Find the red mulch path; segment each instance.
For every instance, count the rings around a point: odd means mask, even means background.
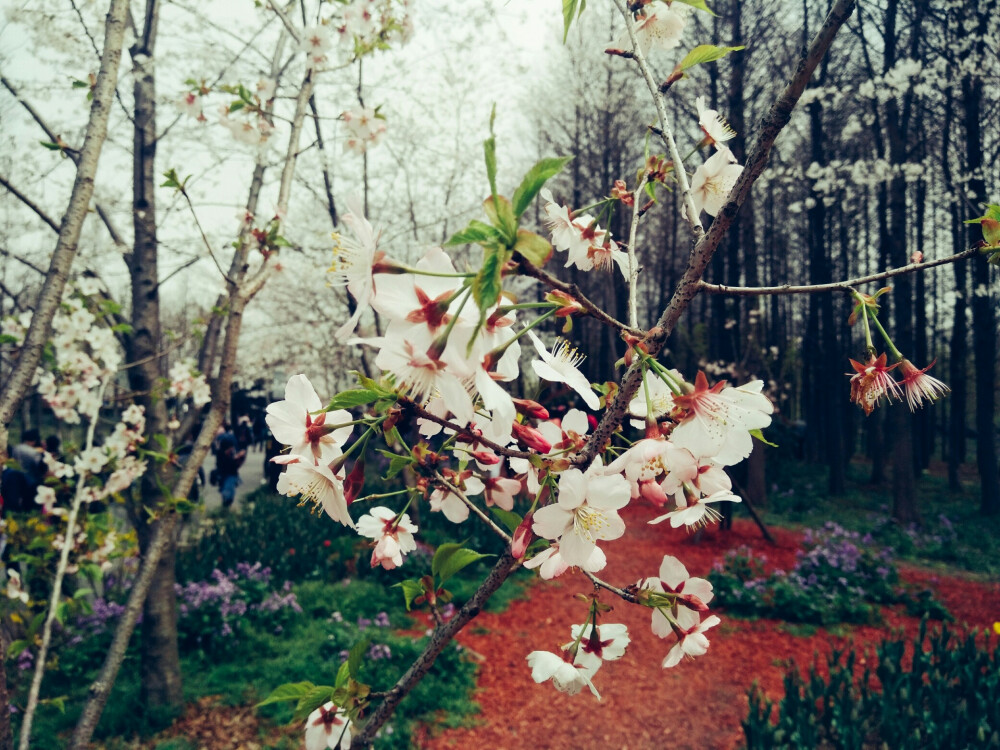
[[[419,746],[432,750],[478,747],[494,750],[530,748],[659,748],[711,750],[738,747],[742,740],[740,724],[747,711],[747,689],[756,679],[772,700],[782,696],[782,681],[789,659],[803,665],[850,640],[859,648],[880,642],[892,629],[905,628],[908,635],[915,634],[918,620],[895,610],[886,610],[884,627],[852,626],[847,637],[836,637],[821,629],[812,637],[793,636],[781,629],[778,621],[729,619],[722,610],[723,623],[707,633],[712,644],[707,655],[665,671],[659,665],[674,641],[658,639],[650,632],[650,610],[628,605],[607,594],[601,598],[616,608],[604,621],[626,623],[632,642],[622,660],[603,665],[594,682],[603,697],[599,703],[587,692],[573,697],[557,692],[550,683],[535,685],[525,660],[531,650],[555,651],[570,638],[570,626],[586,617],[587,606],[572,595],[591,592],[592,587],[582,575],[569,573],[552,582],[541,582],[501,614],[481,613],[459,636],[459,641],[482,659],[475,695],[483,710],[473,728],[424,733]],[[751,521],[736,521],[730,532],[709,528],[699,538],[663,525],[651,526],[645,523],[656,514],[650,507],[626,510],[630,541],[603,545],[609,561],[602,577],[619,586],[656,574],[664,553],[678,556],[692,575],[705,576],[726,551],[746,544],[765,556],[773,567],[792,568],[801,534],[783,529],[771,529],[777,545],[768,544]],[[981,583],[904,568],[904,579],[931,587],[960,624],[983,628],[1000,619],[1000,583]]]

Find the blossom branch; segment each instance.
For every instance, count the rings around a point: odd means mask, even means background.
[[[915,263],[874,274],[833,283],[810,285],[792,285],[788,284],[768,287],[738,287],[707,283],[700,280],[698,291],[708,294],[721,294],[735,296],[760,296],[816,293],[834,291],[852,292],[855,286],[887,279],[902,275],[930,269],[934,267],[953,263],[976,255],[979,249],[974,247],[944,258],[919,263]]]
[[[854,10],[857,0],[837,0],[814,38],[799,60],[793,75],[764,118],[748,156],[746,165],[728,199],[706,233],[699,238],[692,250],[686,270],[657,323],[643,339],[650,356],[657,355],[674,329],[681,315],[700,290],[700,282],[709,263],[754,184],[764,170],[776,138],[789,121],[793,110],[818,63],[827,51],[837,32]],[[588,466],[624,419],[630,402],[642,383],[643,361],[637,360],[626,373],[616,396],[582,450],[575,456],[574,463]],[[615,0],[621,6],[623,0]]]
[[[351,747],[358,750],[369,747],[378,731],[392,715],[399,704],[428,671],[438,656],[464,626],[478,615],[484,605],[518,566],[518,561],[512,557],[508,548],[503,552],[485,580],[469,600],[451,619],[436,627],[426,648],[391,689],[385,693],[384,699],[371,713],[359,732],[352,740]]]
[[[660,134],[670,155],[686,209],[686,217],[696,238],[703,238],[705,231],[700,220],[700,216],[695,206],[689,180],[667,116],[664,96],[655,80],[637,37],[633,16],[626,0],[614,0],[615,5],[624,18],[629,36],[632,44],[631,57],[637,65],[654,101],[660,124]]]
[[[412,400],[401,396],[399,400],[416,413],[419,417],[435,423],[458,434],[482,444],[499,454],[509,457],[524,458],[529,458],[534,454],[528,451],[523,451],[503,446],[483,436],[471,434],[466,428],[433,414]]]
[[[634,328],[638,328],[637,296],[638,276],[639,270],[635,247],[636,238],[639,220],[641,216],[641,208],[639,198],[642,191],[647,184],[648,172],[644,171],[639,184],[633,193],[633,210],[627,247],[629,263],[629,324]]]
[[[639,602],[635,594],[627,590],[616,587],[604,581],[588,571],[582,571],[596,586],[604,589],[618,596],[626,601],[635,604]]]
[[[466,494],[453,484],[449,482],[439,473],[435,472],[434,476],[441,488],[446,490],[455,496],[468,506],[470,510],[476,514],[494,533],[509,545],[512,541],[511,537],[505,532],[480,508],[467,497]]]
[[[519,253],[515,252],[515,256],[521,274],[534,278],[551,288],[565,293],[573,297],[584,309],[587,314],[605,324],[636,336],[644,336],[646,332],[639,328],[622,323],[607,313],[587,297],[576,284],[568,283],[561,280],[530,262]]]

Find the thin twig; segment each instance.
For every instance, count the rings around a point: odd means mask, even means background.
[[[639,267],[635,247],[638,225],[641,214],[639,197],[647,182],[648,172],[644,171],[639,184],[633,193],[633,210],[627,247],[629,263],[629,324],[634,328],[638,328],[637,292]]]
[[[466,428],[433,414],[415,402],[405,397],[398,397],[404,403],[420,417],[426,419],[467,438],[471,442],[481,443],[495,452],[506,457],[529,458],[534,454],[528,451],[523,451],[506,447],[492,441],[484,436],[471,434]]]
[[[604,589],[618,596],[626,601],[634,604],[638,602],[637,597],[632,593],[624,589],[618,588],[604,581],[588,571],[582,571],[595,585]]]
[[[664,96],[654,78],[637,38],[633,16],[625,0],[614,0],[615,4],[625,20],[628,33],[633,47],[631,54],[645,81],[655,104],[660,124],[660,133],[673,163],[673,171],[681,189],[683,201],[686,208],[686,218],[691,227],[696,239],[701,239],[705,231],[694,203],[691,189],[681,156],[667,115]]]
[[[51,229],[57,233],[59,232],[59,225],[37,204],[12,185],[4,176],[0,175],[0,185],[7,189],[13,196],[17,198],[47,224]]]
[[[854,286],[883,280],[902,275],[925,270],[938,266],[952,263],[977,255],[978,249],[974,247],[948,257],[920,263],[916,263],[865,276],[832,283],[809,285],[782,285],[766,287],[737,287],[700,282],[698,291],[708,294],[720,294],[734,296],[761,296],[818,293],[832,291],[850,292]]]
[[[522,274],[536,279],[553,289],[564,292],[574,298],[584,309],[587,314],[605,324],[636,336],[641,337],[647,334],[644,330],[622,323],[604,311],[584,294],[577,285],[562,281],[551,274],[536,266],[518,253],[515,252],[515,258],[518,263],[518,271]]]
[[[434,473],[435,478],[442,487],[458,498],[470,508],[483,522],[489,526],[492,531],[509,545],[513,539],[505,532],[458,488],[450,482],[438,472]]]

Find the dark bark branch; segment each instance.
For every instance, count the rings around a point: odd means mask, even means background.
[[[371,744],[376,733],[393,714],[399,704],[432,666],[436,658],[466,624],[476,617],[488,600],[517,567],[518,561],[513,558],[508,550],[504,552],[475,594],[451,619],[436,627],[426,648],[399,680],[385,695],[384,699],[372,712],[351,745],[352,748],[366,748]]]
[[[936,260],[913,264],[866,276],[826,284],[804,285],[782,285],[766,287],[738,287],[707,283],[703,281],[699,282],[699,291],[708,294],[719,294],[735,296],[760,296],[817,293],[835,291],[851,292],[855,286],[883,280],[902,275],[926,270],[934,267],[953,263],[976,255],[978,248],[970,248],[960,253]]]
[[[675,327],[681,315],[697,294],[706,268],[755,182],[766,166],[775,139],[791,118],[792,111],[816,67],[831,44],[836,33],[853,11],[856,0],[837,0],[819,31],[799,61],[794,74],[761,123],[761,128],[749,153],[746,165],[729,198],[707,232],[698,239],[692,250],[687,267],[672,297],[655,326],[644,339],[650,355],[656,356]],[[642,365],[638,360],[626,373],[618,393],[584,447],[575,459],[578,464],[588,465],[600,451],[623,420],[629,404],[642,382]]]
[[[20,256],[19,256],[4,248],[0,248],[0,255],[10,258],[24,265],[30,269],[43,276],[47,274],[46,269]]]
[[[400,396],[401,401],[419,417],[435,423],[453,431],[458,435],[466,437],[471,442],[478,442],[489,448],[497,454],[509,457],[524,458],[530,458],[533,454],[528,451],[517,450],[503,446],[479,435],[473,435],[465,428],[446,419],[439,417],[428,411],[415,402]]]
[[[59,225],[37,204],[21,192],[8,181],[4,176],[0,175],[0,185],[7,189],[10,193],[30,209],[50,227],[54,232],[59,233]]]

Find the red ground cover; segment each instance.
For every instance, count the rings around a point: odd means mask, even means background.
[[[568,573],[559,579],[532,587],[527,599],[516,601],[503,614],[481,614],[458,637],[481,661],[476,697],[483,709],[477,726],[422,737],[421,746],[432,750],[478,747],[493,750],[531,748],[696,748],[700,750],[734,748],[742,741],[740,722],[747,712],[746,691],[755,679],[772,699],[781,697],[783,673],[792,658],[801,666],[851,640],[858,649],[879,642],[895,627],[914,634],[918,620],[895,610],[886,610],[884,627],[847,627],[848,636],[835,636],[820,628],[812,638],[790,635],[777,621],[729,619],[722,610],[723,623],[708,633],[712,644],[706,656],[665,671],[659,665],[672,644],[651,634],[649,611],[603,595],[602,600],[616,607],[606,621],[626,623],[632,642],[623,660],[605,664],[594,680],[604,699],[599,702],[586,693],[575,696],[560,694],[550,684],[534,685],[525,658],[531,650],[555,650],[569,639],[569,627],[586,617],[586,605],[573,597],[578,592],[589,593],[593,587],[583,576]],[[683,561],[692,575],[705,576],[728,549],[746,545],[767,556],[770,565],[787,569],[793,567],[800,534],[775,528],[776,545],[767,544],[751,521],[737,521],[728,533],[711,527],[698,537],[660,525],[645,524],[655,513],[649,508],[628,509],[629,542],[603,544],[610,562],[601,576],[620,587],[656,573],[663,555],[671,553]],[[903,578],[931,587],[960,623],[983,628],[1000,619],[1000,583],[986,584],[904,568]]]

